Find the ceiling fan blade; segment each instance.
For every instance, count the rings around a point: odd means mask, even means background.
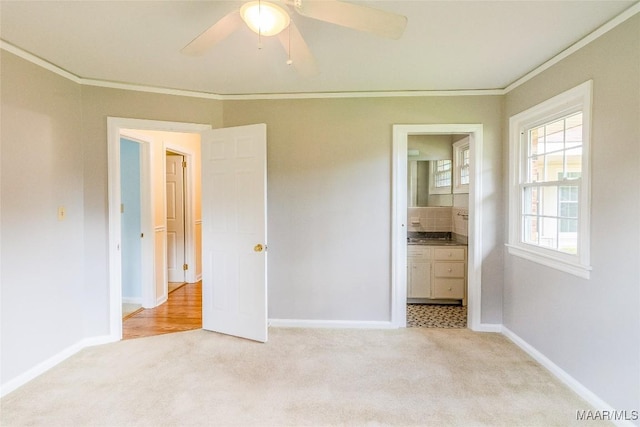
[[[309,48],[294,22],[291,21],[288,28],[278,34],[278,39],[288,54],[289,58],[292,62],[291,64],[302,76],[309,77],[316,75],[319,73],[315,59]]]
[[[239,11],[235,11],[228,14],[221,19],[194,39],[181,50],[182,53],[195,56],[203,54],[208,49],[228,36],[243,24]]]
[[[295,10],[303,16],[370,33],[393,39],[398,39],[402,36],[407,24],[407,19],[405,16],[369,7],[335,0],[325,0],[321,1],[305,0],[300,0],[299,5],[295,4]]]

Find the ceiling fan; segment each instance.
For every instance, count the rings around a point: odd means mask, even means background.
[[[308,76],[317,74],[315,60],[308,46],[291,17],[291,10],[302,16],[393,39],[400,39],[406,27],[407,18],[401,15],[361,5],[335,0],[275,0],[267,1],[260,0],[245,2],[239,9],[229,13],[186,45],[180,52],[190,55],[200,55],[214,45],[220,42],[244,24],[261,37],[277,36],[288,55],[287,64],[292,65],[303,75]]]

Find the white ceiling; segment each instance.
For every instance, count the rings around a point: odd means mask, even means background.
[[[307,93],[328,92],[503,89],[633,5],[636,1],[380,1],[354,2],[408,16],[407,30],[400,40],[389,40],[296,15],[292,16],[316,58],[320,73],[313,77],[302,77],[290,66],[286,65],[286,53],[276,39],[263,40],[263,49],[257,50],[257,35],[244,27],[200,57],[189,57],[180,53],[180,49],[223,16],[241,5],[243,1],[0,1],[0,39],[82,78],[219,94]]]

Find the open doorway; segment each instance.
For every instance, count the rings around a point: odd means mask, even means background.
[[[409,135],[407,166],[408,207],[406,212],[408,265],[407,284],[407,327],[442,328],[467,328],[467,268],[468,222],[470,173],[469,133],[456,134],[425,134]]]
[[[468,210],[467,214],[468,225],[467,270],[466,275],[467,327],[473,330],[479,330],[481,326],[481,259],[482,237],[480,224],[482,216],[482,188],[481,183],[483,126],[479,124],[444,124],[440,125],[393,125],[393,200],[392,225],[392,323],[399,327],[407,327],[408,269],[408,246],[409,228],[412,218],[407,215],[409,206],[408,184],[409,168],[409,136],[468,135],[469,141],[469,159]],[[454,272],[454,267],[446,266]],[[428,277],[433,278],[431,270]],[[415,221],[420,224],[419,216]],[[459,255],[451,253],[451,257]],[[444,291],[454,286],[448,286]],[[426,281],[425,271],[423,277]],[[443,252],[442,256],[448,255]]]
[[[166,191],[166,151],[178,154],[182,159],[179,163],[189,165],[183,170],[180,200],[176,205],[182,215],[181,258],[179,268],[181,282],[195,284],[199,288],[189,296],[198,300],[198,311],[201,311],[201,293],[199,281],[201,273],[200,236],[201,221],[199,195],[200,179],[199,174],[200,131],[211,128],[206,125],[199,125],[110,118],[108,137],[109,141],[110,215],[110,264],[110,287],[111,291],[110,306],[111,333],[114,339],[121,339],[123,335],[122,308],[123,296],[122,270],[133,259],[123,253],[125,242],[121,240],[123,222],[121,200],[128,188],[139,186],[140,222],[138,238],[141,243],[140,256],[137,266],[142,277],[138,282],[141,286],[140,297],[142,308],[152,310],[166,303],[169,295],[169,263]],[[140,184],[130,183],[122,169],[122,148],[119,141],[122,136],[135,140],[140,146]]]
[[[109,197],[109,268],[110,304],[109,311],[111,340],[122,339],[121,304],[121,221],[119,208],[121,203],[120,148],[119,139],[122,132],[134,128],[138,132],[178,132],[200,138],[197,145],[202,151],[201,176],[188,179],[194,186],[186,185],[185,223],[186,259],[196,259],[196,268],[188,268],[187,282],[202,272],[202,328],[265,343],[268,335],[267,308],[266,243],[267,214],[266,123],[211,130],[210,126],[185,123],[163,122],[108,117],[107,122]],[[160,180],[164,191],[160,193],[149,190],[150,202],[143,205],[150,207],[149,224],[152,232],[146,242],[151,242],[152,256],[142,256],[151,261],[154,286],[152,290],[157,304],[162,304],[162,294],[167,292],[165,201],[165,183],[163,174]],[[154,165],[159,158],[164,173],[166,150],[176,151],[166,143],[162,146],[162,155],[151,155],[151,171],[158,170]],[[184,151],[187,164],[187,176],[192,177],[196,168],[189,169],[189,149]],[[198,210],[206,219],[207,229],[203,231],[203,220],[193,217]],[[162,213],[158,212],[158,199],[161,199]],[[157,225],[158,218],[162,218],[162,225]],[[197,255],[196,248],[201,248],[202,252]],[[239,295],[252,297],[239,299]],[[201,199],[195,196],[200,191]]]

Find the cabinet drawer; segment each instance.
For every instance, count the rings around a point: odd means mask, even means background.
[[[450,299],[463,299],[464,295],[465,279],[457,279],[439,278],[434,281],[433,286],[433,298]]]
[[[465,261],[465,248],[437,248],[434,250],[435,254],[434,258],[437,260]]]
[[[465,264],[461,262],[448,263],[444,262],[435,262],[434,267],[435,277],[446,277],[465,278]]]
[[[407,251],[408,258],[416,260],[429,260],[431,257],[431,248],[426,247],[422,246],[408,246]]]

